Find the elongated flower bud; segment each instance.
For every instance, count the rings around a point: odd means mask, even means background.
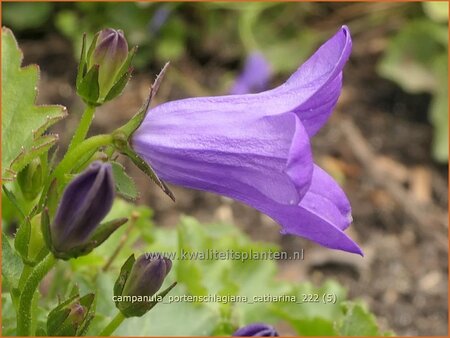
[[[134,264],[132,269],[121,294],[129,296],[153,296],[161,287],[165,278],[170,271],[172,266],[171,260],[160,255],[159,254],[153,255],[144,254],[139,257]]]
[[[58,253],[68,252],[74,248],[88,244],[92,235],[102,220],[111,209],[115,195],[115,187],[113,178],[111,164],[95,161],[86,170],[69,183],[64,192],[56,213],[54,220],[50,227],[52,247]]]
[[[260,323],[253,323],[255,324],[250,324],[239,329],[233,333],[233,336],[248,337],[269,337],[278,336],[278,334],[276,330],[271,326],[266,324]]]
[[[83,37],[82,49],[77,77],[77,92],[86,103],[90,105],[100,105],[107,101],[111,100],[121,94],[131,75],[132,70],[131,63],[136,47],[128,52],[128,44],[122,31],[108,28],[97,33],[88,49],[86,45],[86,36]]]
[[[155,296],[161,287],[172,266],[171,260],[158,254],[143,254],[136,261],[133,255],[124,263],[114,289],[114,294],[117,298],[116,303],[117,308],[127,317],[141,316],[151,309],[174,287],[176,282]]]
[[[128,45],[122,30],[116,30],[109,28],[101,30],[97,39],[96,46],[89,62],[90,65],[99,65],[99,74],[98,81],[100,89],[100,97],[105,96],[112,86],[122,66],[126,60],[128,55]]]
[[[19,172],[17,179],[20,188],[24,196],[27,200],[31,200],[35,199],[40,192],[42,188],[43,176],[43,169],[39,158],[35,158],[32,162],[27,165],[23,170]]]

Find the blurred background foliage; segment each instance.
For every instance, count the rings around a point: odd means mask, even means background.
[[[186,55],[199,59],[202,63],[213,62],[226,69],[233,68],[251,51],[260,50],[271,63],[275,75],[286,74],[293,71],[298,65],[298,60],[306,58],[316,46],[336,29],[325,22],[324,27],[310,26],[307,22],[314,22],[316,17],[326,14],[327,8],[313,3],[304,3],[292,11],[292,5],[287,3],[204,3],[201,7],[191,3],[133,3],[129,2],[115,3],[93,2],[63,3],[5,3],[3,7],[3,22],[16,32],[38,34],[55,29],[73,42],[75,54],[80,53],[80,32],[86,32],[90,35],[107,26],[123,29],[130,45],[139,45],[139,51],[135,57],[135,67],[142,70],[152,64],[162,64],[169,60],[174,63]],[[421,4],[407,4],[379,14],[377,10],[347,20],[353,34],[361,30],[380,26],[389,21],[392,16],[401,14],[404,25],[401,30],[391,35],[378,65],[378,71],[380,75],[397,83],[405,91],[411,93],[429,93],[433,98],[428,112],[430,121],[435,128],[432,153],[435,161],[446,162],[448,158],[448,80],[447,76],[448,34],[448,4],[444,2],[428,2]],[[234,75],[225,73],[225,89]],[[300,22],[305,23],[301,30],[297,28]]]
[[[179,285],[170,293],[171,297],[189,295],[204,296],[215,295],[223,297],[223,301],[175,301],[171,304],[167,298],[143,318],[131,318],[126,320],[114,334],[121,336],[186,336],[205,335],[230,336],[238,327],[256,322],[266,322],[281,328],[280,332],[299,335],[365,335],[369,336],[392,335],[389,331],[380,331],[375,318],[361,301],[347,301],[347,290],[335,281],[329,280],[319,287],[307,282],[301,283],[277,279],[278,271],[276,260],[188,260],[179,259],[174,261],[172,270],[164,284],[168,286],[176,280]],[[82,295],[94,291],[96,295],[95,301],[96,315],[86,335],[97,335],[118,311],[112,304],[112,291],[122,263],[133,253],[153,252],[176,253],[182,258],[181,252],[206,254],[210,250],[221,252],[247,253],[251,256],[256,252],[275,252],[280,249],[277,245],[263,242],[252,241],[235,226],[223,223],[202,224],[192,217],[182,217],[178,225],[172,229],[156,227],[151,219],[152,210],[144,206],[137,207],[133,204],[117,199],[107,219],[127,216],[131,221],[112,235],[107,242],[88,255],[68,261],[58,261],[57,266],[42,284],[40,301],[35,303],[33,309],[37,314],[37,332],[45,333],[46,314],[60,302],[76,292]],[[15,313],[10,297],[2,293],[3,335],[15,335]],[[20,260],[10,248],[9,239],[3,238],[3,254],[9,261]],[[12,274],[19,264],[3,265],[5,275]],[[278,301],[253,301],[254,297],[280,297]],[[248,302],[227,300],[230,295],[247,298]],[[281,300],[288,296],[296,301]],[[323,297],[332,297],[326,304]],[[121,248],[118,252],[112,248]]]

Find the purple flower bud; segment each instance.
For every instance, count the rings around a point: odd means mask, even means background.
[[[89,240],[91,235],[110,210],[112,206],[115,195],[115,187],[113,178],[111,164],[97,161],[91,164],[88,168],[69,183],[64,192],[59,205],[54,219],[50,227],[52,245],[54,250],[62,253],[67,252],[76,247],[86,244]]]
[[[70,312],[68,316],[68,318],[72,324],[76,325],[80,325],[83,321],[85,317],[87,311],[85,307],[83,307],[80,303],[76,302],[70,305]]]
[[[243,327],[234,332],[232,336],[249,337],[271,337],[278,336],[277,332],[273,327],[266,324],[260,323],[254,323]]]
[[[109,28],[101,30],[96,41],[96,46],[89,63],[89,68],[94,65],[99,65],[99,77],[98,79],[100,91],[100,97],[104,97],[109,91],[113,85],[122,66],[125,62],[128,56],[128,45],[122,30],[116,30]]]
[[[153,296],[161,287],[172,266],[171,260],[162,256],[159,254],[142,254],[135,262],[133,266],[122,291],[122,295],[127,296]]]
[[[244,94],[257,93],[267,89],[271,74],[270,66],[268,62],[262,53],[255,51],[250,54],[247,58],[243,71],[236,81],[230,92],[230,94],[236,95],[240,94]]]
[[[326,42],[283,84],[274,89],[255,94],[194,98],[168,102],[151,109],[132,137],[132,145],[135,151],[150,165],[161,180],[186,187],[220,194],[245,203],[266,214],[282,226],[281,232],[307,238],[327,247],[362,254],[361,249],[344,231],[352,221],[350,204],[345,194],[334,179],[314,163],[310,140],[326,122],[334,108],[341,92],[343,68],[350,55],[352,44],[349,29],[344,25],[333,37]]]

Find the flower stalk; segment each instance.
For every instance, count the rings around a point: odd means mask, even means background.
[[[31,330],[31,324],[32,320],[31,307],[33,298],[38,287],[41,281],[54,265],[56,262],[56,258],[52,254],[48,254],[33,270],[29,276],[25,284],[19,299],[19,305],[17,313],[17,336],[30,336],[35,334]]]
[[[81,119],[72,139],[67,151],[69,152],[75,148],[85,139],[93,119],[95,113],[96,107],[92,105],[87,105],[85,110],[82,115]]]
[[[124,320],[126,317],[121,313],[123,312],[118,311],[118,312],[116,315],[107,326],[103,329],[99,335],[100,336],[111,336],[115,331],[121,324]]]

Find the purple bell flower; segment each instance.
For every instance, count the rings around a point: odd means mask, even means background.
[[[279,336],[277,332],[273,327],[266,324],[260,323],[254,323],[243,327],[235,331],[232,336],[245,337],[272,337]]]
[[[298,235],[330,248],[361,254],[361,248],[343,232],[352,221],[350,204],[345,194],[332,177],[313,163],[310,140],[326,122],[337,102],[342,87],[342,70],[351,52],[351,39],[348,27],[344,26],[329,40],[284,83],[277,88],[256,94],[193,98],[169,102],[151,109],[133,136],[132,141],[134,150],[150,164],[162,180],[190,188],[214,192],[245,203],[268,215],[282,226],[282,233]]]
[[[115,186],[113,178],[112,169],[110,164],[97,161],[90,164],[88,168],[69,183],[64,192],[56,213],[54,220],[51,224],[50,228],[52,245],[56,252],[62,253],[69,252],[75,248],[86,244],[90,241],[90,237],[99,225],[103,218],[107,215],[111,208],[115,197]]]
[[[262,53],[254,50],[247,58],[243,71],[234,84],[231,90],[230,89],[230,94],[235,95],[257,93],[267,89],[271,74],[271,69],[269,64]]]

